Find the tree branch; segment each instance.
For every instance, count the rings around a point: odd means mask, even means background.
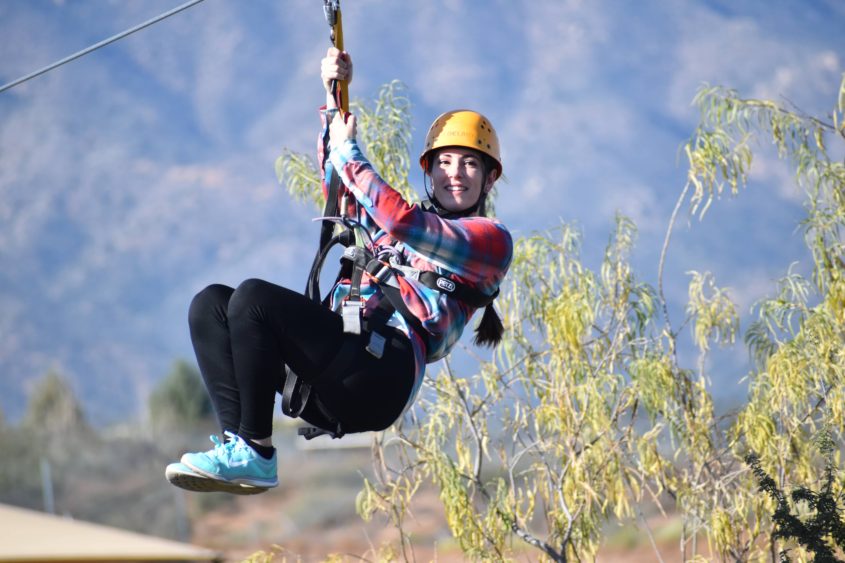
[[[668,307],[663,288],[663,281],[666,258],[671,237],[680,209],[689,192],[690,184],[688,181],[678,199],[671,215],[669,223],[661,250],[658,268],[658,293],[661,304],[665,325],[666,333],[670,340],[671,353],[675,363],[677,366],[677,359],[675,347],[675,334],[673,333],[669,315]]]

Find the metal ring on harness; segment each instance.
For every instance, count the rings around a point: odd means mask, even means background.
[[[388,282],[388,281],[395,273],[392,267],[387,263],[383,261],[375,259],[374,262],[377,262],[380,266],[380,268],[370,270],[368,263],[367,271],[377,284],[383,284]]]
[[[312,222],[322,221],[335,223],[345,227],[351,231],[357,229],[365,233],[372,246],[376,246],[374,240],[364,224],[357,220],[346,216],[325,216],[312,219]]]

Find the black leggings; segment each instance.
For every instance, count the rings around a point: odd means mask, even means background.
[[[415,368],[413,351],[409,339],[397,330],[393,333],[380,360],[364,350],[366,337],[344,333],[340,316],[298,293],[259,279],[249,279],[235,289],[222,285],[211,285],[196,295],[190,306],[189,321],[192,342],[203,378],[222,429],[249,439],[259,439],[271,436],[275,394],[284,387],[286,363],[304,382],[312,382],[323,373],[346,338],[359,340],[358,351],[347,369],[341,370],[330,381],[321,381],[313,387],[312,393],[332,416],[341,423],[345,432],[380,430],[389,426],[401,413],[412,390]],[[312,399],[300,416],[310,423],[322,427],[333,428]]]

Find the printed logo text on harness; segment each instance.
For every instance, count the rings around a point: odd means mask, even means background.
[[[441,277],[436,280],[436,285],[441,289],[447,292],[452,293],[456,288],[455,283],[450,280]]]

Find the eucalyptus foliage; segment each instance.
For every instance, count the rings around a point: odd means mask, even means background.
[[[406,526],[415,493],[432,484],[439,494],[452,535],[469,559],[509,560],[521,549],[535,550],[547,561],[594,559],[612,522],[634,522],[654,542],[645,514],[659,510],[681,519],[683,532],[677,544],[682,560],[768,561],[788,546],[796,561],[810,560],[802,545],[786,546],[771,520],[777,503],[758,491],[744,456],[755,451],[761,471],[777,477],[777,484],[812,484],[824,478],[826,465],[813,456],[810,438],[822,427],[837,429],[833,437],[840,444],[845,423],[845,260],[842,235],[845,224],[845,166],[830,155],[828,145],[843,153],[845,85],[843,81],[830,119],[815,118],[775,101],[744,99],[730,89],[704,87],[695,98],[701,121],[684,149],[690,170],[667,230],[655,288],[639,279],[628,260],[637,235],[632,221],[620,215],[598,271],[587,269],[580,258],[579,232],[568,225],[516,241],[514,263],[498,302],[507,334],[496,355],[467,377],[457,377],[447,360],[441,373],[428,377],[415,409],[391,431],[375,439],[375,479],[365,481],[356,506],[365,519],[384,512],[402,533],[401,554],[413,558]],[[742,334],[736,306],[709,272],[690,272],[689,298],[681,324],[672,324],[663,291],[663,270],[676,217],[684,207],[701,217],[726,190],[736,195],[745,184],[757,147],[771,143],[794,170],[796,183],[806,192],[806,216],[802,224],[813,272],[808,280],[788,266],[775,294],[756,303],[752,325]],[[407,186],[407,99],[387,85],[373,110],[360,112],[362,134],[385,130],[370,153],[374,166],[403,191]],[[714,346],[745,346],[753,361],[746,402],[732,414],[716,417],[706,359]],[[306,193],[290,154],[279,160],[291,192]],[[699,356],[694,366],[680,365],[678,346],[697,348]]]
[[[367,156],[384,179],[410,202],[418,200],[408,181],[408,173],[410,165],[411,117],[411,105],[404,85],[397,80],[382,86],[372,107],[356,100],[351,103],[350,111],[356,115],[358,126],[357,137],[360,145],[366,150]],[[285,149],[276,161],[275,168],[278,179],[298,201],[310,202],[320,210],[324,201],[320,186],[320,174],[316,161],[309,155]]]

